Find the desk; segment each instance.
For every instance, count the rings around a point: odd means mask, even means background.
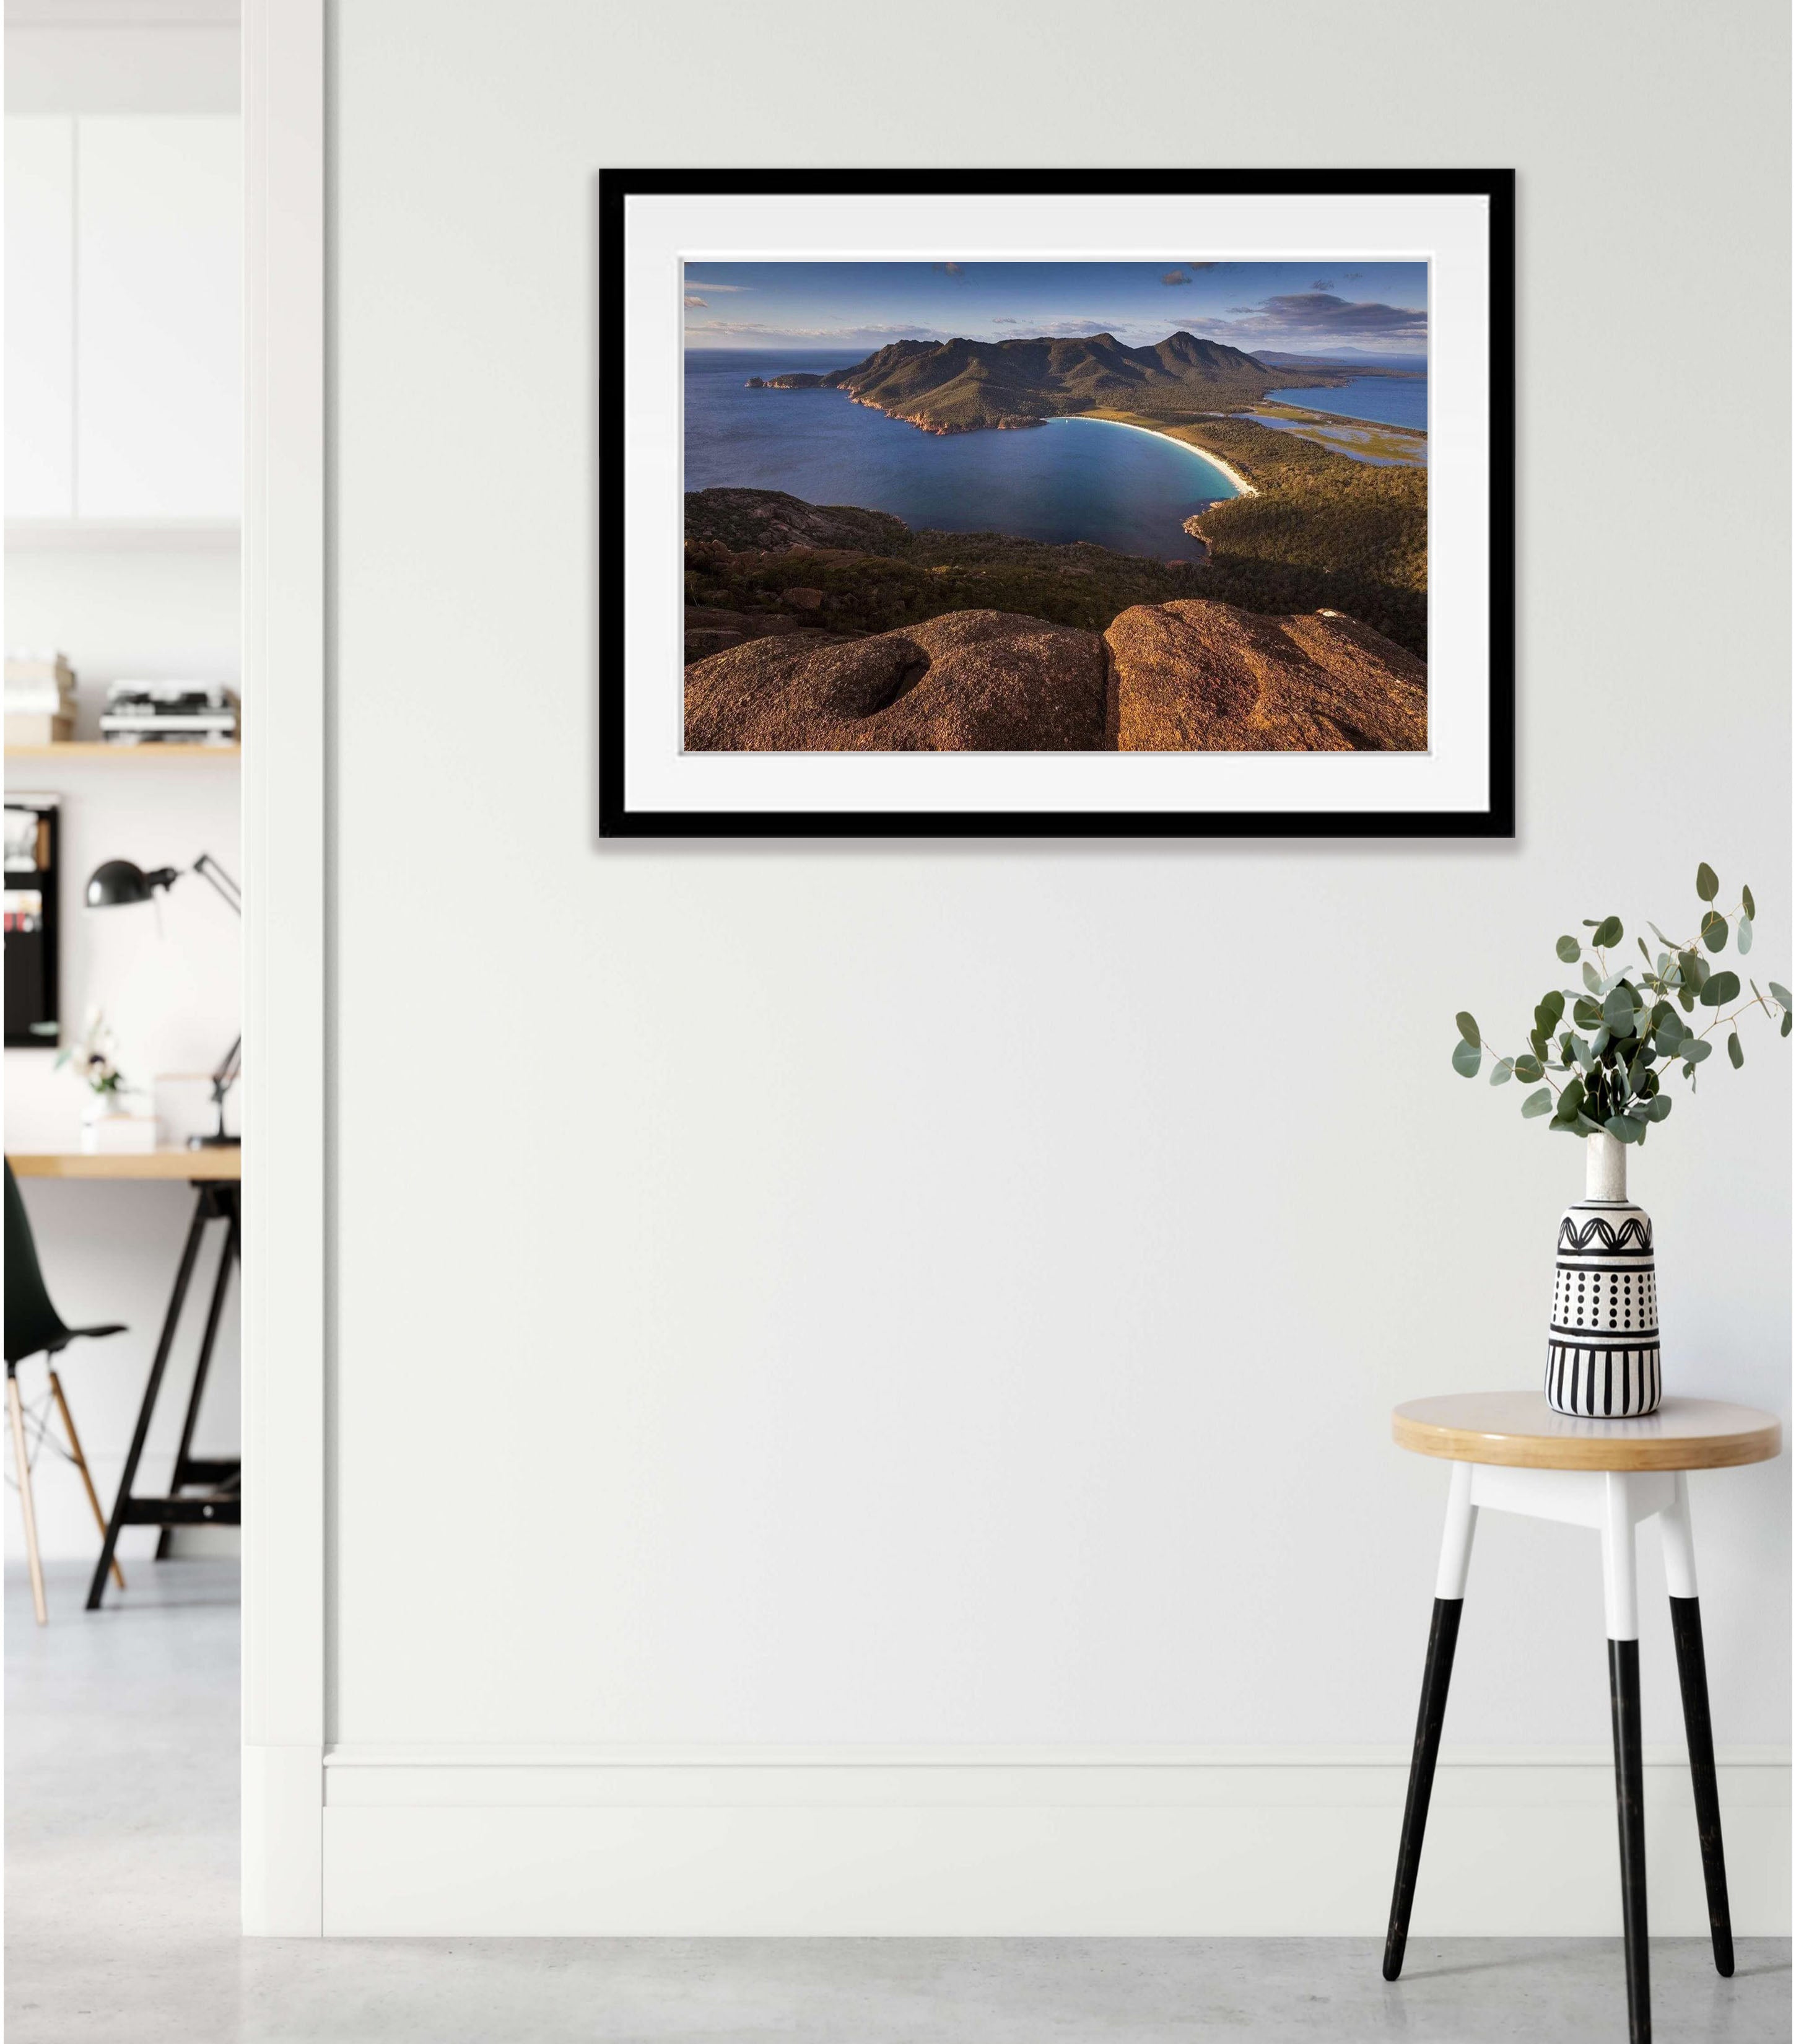
[[[173,1527],[199,1524],[240,1525],[240,1458],[205,1458],[192,1456],[191,1443],[231,1274],[240,1257],[241,1147],[234,1145],[196,1150],[167,1148],[138,1154],[105,1155],[62,1152],[8,1153],[16,1178],[186,1182],[196,1193],[194,1213],[86,1608],[99,1609],[119,1535],[126,1525],[152,1524],[161,1529],[155,1555],[165,1558]],[[167,1496],[136,1496],[132,1490],[197,1259],[209,1221],[223,1220],[227,1229]],[[182,1496],[180,1493],[205,1485],[201,1495]]]

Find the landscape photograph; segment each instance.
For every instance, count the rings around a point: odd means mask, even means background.
[[[1148,262],[688,262],[684,267],[685,749],[689,752],[1426,752],[1428,749],[1428,267],[1424,262],[1166,260]]]

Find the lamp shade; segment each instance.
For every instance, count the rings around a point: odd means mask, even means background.
[[[106,862],[95,869],[86,882],[86,899],[88,907],[95,908],[139,905],[151,901],[155,887],[166,887],[175,876],[171,868],[148,874],[131,861],[116,859]]]

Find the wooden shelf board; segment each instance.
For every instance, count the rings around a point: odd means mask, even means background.
[[[4,751],[7,760],[52,761],[102,758],[131,759],[140,763],[152,759],[159,760],[172,758],[239,760],[241,749],[240,745],[207,745],[156,743],[135,745],[112,743],[100,741],[67,741],[37,745],[6,744]]]

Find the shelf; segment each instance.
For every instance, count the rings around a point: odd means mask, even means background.
[[[94,741],[68,741],[36,745],[7,744],[4,749],[6,760],[48,761],[101,759],[133,761],[137,763],[171,759],[237,762],[240,758],[240,745],[210,745],[155,743],[133,745]]]

